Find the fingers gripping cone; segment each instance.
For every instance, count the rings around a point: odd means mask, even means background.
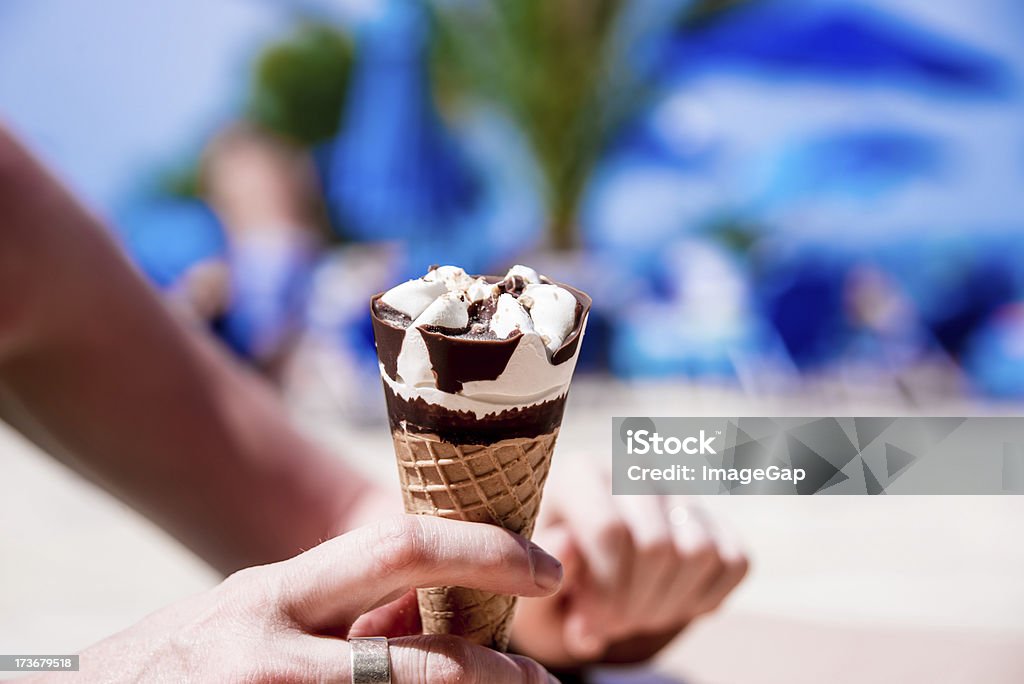
[[[455,445],[432,435],[396,430],[393,435],[406,512],[498,525],[529,538],[532,533],[539,509],[543,486],[548,474],[557,431],[534,438],[507,439],[488,445]],[[421,618],[425,633],[456,634],[478,643],[505,651],[508,644],[510,623],[514,612],[516,597],[457,587],[437,587],[418,590]]]

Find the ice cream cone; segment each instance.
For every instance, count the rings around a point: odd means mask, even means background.
[[[393,435],[406,512],[502,526],[527,538],[532,534],[558,431],[532,438],[505,439],[490,445],[456,445],[430,434],[419,434],[398,428]],[[421,619],[425,633],[454,634],[503,651],[507,646],[510,624],[514,609],[516,597],[457,587],[438,587],[418,590]]]
[[[590,297],[572,288],[553,284],[530,269],[515,266],[504,279],[472,277],[453,267],[441,267],[420,279],[407,282],[371,299],[371,315],[406,512],[497,525],[529,538],[534,527],[590,305]],[[453,634],[502,651],[507,647],[516,598],[457,586],[418,589],[421,618],[425,634]]]

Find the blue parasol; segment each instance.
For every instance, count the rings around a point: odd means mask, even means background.
[[[478,187],[460,152],[440,120],[433,102],[426,68],[427,22],[422,6],[408,0],[385,2],[382,12],[360,28],[358,55],[348,107],[329,163],[327,196],[332,210],[345,230],[359,239],[443,240],[453,225],[473,206]]]

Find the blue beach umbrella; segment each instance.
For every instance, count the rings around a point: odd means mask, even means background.
[[[801,368],[818,367],[836,359],[851,331],[844,309],[844,285],[852,265],[851,256],[832,249],[809,245],[794,250],[781,252],[764,259],[753,288],[763,314],[776,330],[792,360]]]
[[[414,249],[442,243],[473,204],[477,194],[477,184],[455,142],[441,122],[432,100],[426,66],[427,22],[423,7],[409,0],[387,1],[380,13],[360,28],[358,54],[349,102],[329,163],[327,196],[330,205],[340,224],[355,238],[367,240],[404,240],[416,243]]]
[[[770,178],[753,202],[754,207],[761,211],[805,200],[819,202],[824,198],[832,201],[859,200],[873,205],[881,199],[922,181],[939,182],[949,165],[943,141],[911,130],[876,125],[850,130],[832,130],[787,144],[772,161]]]
[[[679,74],[694,73],[709,68],[728,67],[831,79],[847,79],[873,83],[883,79],[915,82],[921,85],[954,89],[959,92],[985,95],[1006,92],[1007,75],[1000,62],[972,47],[919,27],[895,15],[852,4],[796,2],[772,0],[738,8],[723,19],[708,25],[681,28],[666,43],[658,65],[666,73]]]

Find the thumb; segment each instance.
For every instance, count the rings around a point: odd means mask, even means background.
[[[463,682],[468,684],[557,684],[557,680],[536,662],[526,657],[504,654],[469,642],[461,638],[449,636],[415,636],[391,639],[389,643],[392,672],[392,681],[396,684],[428,684],[438,682]]]
[[[560,563],[537,546],[506,530],[495,526],[430,517],[405,515],[391,518],[332,539],[290,560],[271,566],[282,608],[301,624],[314,628],[341,623],[347,626],[364,613],[398,598],[412,588],[454,585],[505,594],[540,596],[554,593],[560,584],[563,572]]]

